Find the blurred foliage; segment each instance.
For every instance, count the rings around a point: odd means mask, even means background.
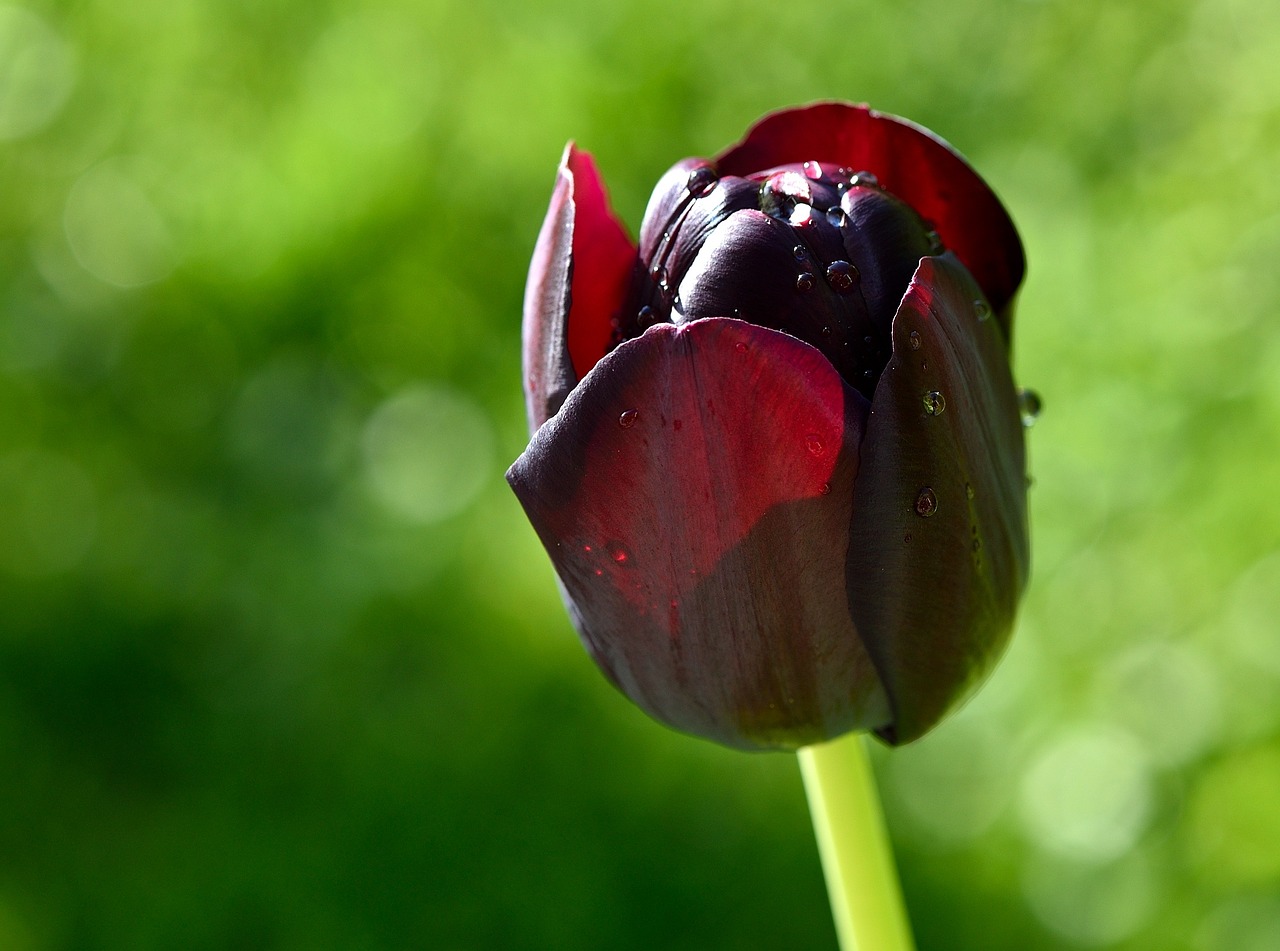
[[[623,217],[635,227],[653,181],[676,158],[718,151],[765,110],[817,98],[851,98],[915,119],[953,141],[997,188],[1023,229],[1031,265],[1015,340],[1019,378],[1044,394],[1047,410],[1031,435],[1035,574],[1013,649],[985,692],[929,738],[876,759],[922,951],[1106,948],[1152,951],[1269,951],[1280,946],[1280,603],[1280,268],[1280,6],[1243,0],[865,4],[645,3],[303,0],[0,3],[0,949],[217,948],[825,948],[835,943],[794,759],[736,754],[661,730],[607,686],[575,642],[543,554],[500,475],[524,444],[518,349],[522,279],[565,139],[596,154]]]

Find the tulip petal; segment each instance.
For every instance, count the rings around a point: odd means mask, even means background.
[[[888,692],[894,716],[893,726],[879,732],[890,743],[906,743],[927,731],[987,674],[1006,644],[1029,565],[1023,432],[1005,344],[996,319],[982,319],[975,305],[982,292],[958,260],[951,254],[922,260],[893,323],[893,358],[884,372],[872,404],[856,490],[849,562],[850,600],[854,616]]]
[[[1016,229],[998,198],[972,168],[949,144],[916,124],[860,106],[838,102],[825,102],[772,113],[753,125],[743,140],[716,158],[721,174],[746,175],[759,170],[810,160],[835,162],[852,169],[871,171],[886,189],[907,203],[936,229],[947,247],[955,253],[981,285],[1000,320],[1012,319],[1008,305],[1023,277],[1026,262]],[[1003,325],[1006,340],[1010,338],[1011,325]]]
[[[646,712],[675,728],[743,748],[791,748],[853,730],[883,727],[889,715],[877,674],[850,618],[845,571],[858,452],[869,404],[843,382],[820,352],[788,335],[733,319],[709,318],[680,326],[660,325],[618,347],[583,380],[506,474],[554,563],[584,645],[609,677]]]
[[[535,247],[524,298],[523,349],[526,402],[531,432],[556,413],[571,389],[607,351],[612,341],[613,320],[631,281],[637,250],[610,209],[602,181],[589,154],[568,143],[562,159],[551,201]]]

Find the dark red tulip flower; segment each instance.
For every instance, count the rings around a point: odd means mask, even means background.
[[[591,656],[616,686],[652,716],[680,730],[743,748],[797,748],[853,730],[872,730],[892,744],[924,734],[986,675],[1006,644],[1029,565],[1023,430],[1009,356],[1013,298],[1025,268],[1019,237],[997,197],[957,153],[925,129],[858,105],[826,103],[770,114],[715,160],[682,160],[657,183],[635,245],[614,216],[590,155],[568,146],[532,262],[524,308],[524,370],[531,443],[506,475],[555,565],[570,614]]]

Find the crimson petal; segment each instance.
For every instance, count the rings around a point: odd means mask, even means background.
[[[845,572],[858,452],[869,404],[843,382],[819,351],[783,333],[725,318],[710,318],[679,326],[657,325],[600,360],[506,474],[554,563],[584,644],[607,675],[646,712],[673,727],[742,748],[789,748],[888,722],[884,693],[849,613]]]
[[[549,208],[538,237],[529,272],[524,300],[523,353],[526,401],[531,432],[556,413],[571,389],[606,352],[611,342],[612,321],[629,285],[637,250],[610,209],[603,183],[589,154],[569,143],[565,148]]]
[[[923,734],[985,676],[1003,651],[1029,570],[1024,437],[1006,347],[996,320],[988,319],[980,289],[954,255],[922,259],[893,324],[893,358],[883,374],[872,404],[855,495],[849,578],[853,615],[884,682],[894,715],[892,728],[879,731],[891,743],[905,743]]]
[[[836,162],[855,171],[871,171],[885,188],[911,206],[936,229],[947,247],[953,250],[978,281],[1002,322],[1012,319],[1009,305],[1026,269],[1022,245],[1013,224],[998,198],[962,157],[946,142],[914,123],[860,106],[837,102],[826,102],[772,113],[754,124],[742,141],[716,158],[720,174],[746,175],[758,170],[811,160]],[[1012,329],[1006,322],[1003,328],[1007,340]]]

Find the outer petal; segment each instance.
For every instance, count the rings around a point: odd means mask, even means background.
[[[636,255],[635,247],[610,209],[604,188],[590,155],[568,144],[562,157],[551,201],[534,252],[525,291],[523,331],[523,357],[527,411],[531,432],[556,413],[571,389],[607,350],[611,341],[612,321],[627,291]]]
[[[872,405],[856,489],[849,565],[852,612],[888,691],[894,715],[893,727],[880,732],[892,743],[907,742],[923,734],[990,671],[1008,639],[1029,563],[1023,431],[1004,341],[996,321],[977,317],[974,304],[982,292],[954,255],[922,259],[893,324],[893,358],[883,374]]]
[[[743,141],[720,155],[716,162],[722,174],[746,175],[758,170],[810,160],[827,161],[874,173],[885,188],[909,204],[938,231],[947,247],[953,250],[977,280],[1001,319],[1011,319],[1007,306],[1022,279],[1026,264],[1021,243],[1010,217],[989,187],[951,146],[927,130],[908,121],[848,103],[824,102],[770,114],[751,127]],[[1009,324],[1004,327],[1006,341],[1011,334]]]
[[[888,721],[883,691],[849,614],[845,573],[857,457],[868,403],[844,384],[821,353],[785,334],[731,319],[711,318],[682,326],[660,325],[613,351],[582,381],[507,474],[554,563],[583,641],[603,670],[645,711],[674,727],[739,747],[792,747]]]

